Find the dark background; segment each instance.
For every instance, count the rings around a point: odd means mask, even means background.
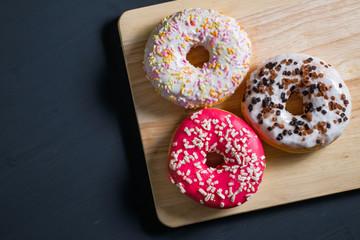
[[[183,239],[360,239],[360,191],[357,190],[201,223],[175,229],[165,227],[157,221],[144,159],[116,24],[119,16],[127,10],[162,2],[158,0],[134,0],[130,1],[110,0],[43,1],[5,0],[0,5],[0,174],[0,239],[49,239]]]

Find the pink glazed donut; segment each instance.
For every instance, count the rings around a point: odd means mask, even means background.
[[[249,200],[258,189],[259,184],[261,183],[265,165],[265,160],[264,151],[260,140],[253,130],[242,120],[236,116],[228,112],[217,109],[204,109],[194,113],[183,121],[174,133],[169,149],[168,166],[170,180],[184,193],[197,202],[208,207],[217,208],[230,208],[238,206]],[[208,154],[214,152],[223,156],[224,162],[214,168],[210,167],[206,164]]]

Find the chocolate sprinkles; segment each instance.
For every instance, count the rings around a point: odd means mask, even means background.
[[[330,65],[323,63],[319,64],[319,60],[309,57],[303,59],[295,58],[278,58],[274,61],[268,61],[258,72],[259,78],[250,80],[250,84],[247,88],[248,94],[246,96],[249,111],[258,124],[264,124],[264,130],[278,141],[284,141],[291,136],[296,135],[302,137],[298,140],[308,144],[308,136],[313,135],[323,134],[329,131],[334,131],[332,124],[343,124],[348,118],[346,109],[350,103],[349,99],[343,94],[336,94],[335,90],[345,87],[339,82],[339,88],[330,85],[327,79],[330,76],[325,68]],[[303,98],[303,113],[300,115],[294,115],[288,123],[284,120],[282,111],[287,112],[286,103],[291,94],[297,94]],[[316,144],[321,144],[322,140],[316,138]],[[334,113],[337,119],[330,119]],[[329,119],[326,121],[319,121],[316,119]],[[322,101],[313,101],[318,98]]]

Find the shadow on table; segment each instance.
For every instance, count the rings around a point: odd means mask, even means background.
[[[169,229],[161,224],[157,218],[154,206],[149,179],[146,166],[138,127],[129,84],[126,72],[126,69],[117,28],[117,19],[107,23],[102,30],[102,41],[106,58],[105,77],[101,79],[100,88],[100,94],[102,99],[105,104],[117,117],[123,141],[130,179],[126,182],[126,186],[119,186],[119,194],[122,202],[125,202],[127,206],[125,206],[130,212],[136,214],[143,229],[150,234],[160,233]],[[126,194],[121,193],[120,189],[125,188]]]

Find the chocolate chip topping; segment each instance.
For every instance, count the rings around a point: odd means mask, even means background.
[[[344,94],[339,98],[333,95],[334,86],[327,86],[325,80],[321,81],[324,75],[321,71],[323,67],[310,64],[315,60],[311,57],[299,63],[291,59],[282,59],[279,64],[277,61],[268,62],[259,72],[259,78],[252,81],[253,86],[247,88],[248,94],[246,98],[250,96],[248,108],[250,112],[255,108],[255,105],[260,108],[257,116],[254,112],[259,124],[263,124],[264,119],[274,122],[272,126],[265,127],[269,132],[276,128],[281,131],[275,138],[280,141],[289,136],[296,134],[300,136],[306,136],[319,131],[325,133],[332,125],[328,122],[320,122],[314,125],[314,121],[313,114],[317,114],[315,110],[325,115],[327,114],[327,108],[337,114],[339,118],[335,120],[329,120],[339,124],[348,120],[345,112],[349,101]],[[304,96],[304,115],[294,117],[290,122],[290,126],[279,123],[276,117],[281,115],[281,111],[286,109],[284,105],[291,94],[298,94]],[[329,106],[318,106],[314,106],[312,102],[317,103],[311,100],[317,97],[324,98]],[[272,95],[277,94],[276,90],[281,92],[280,97],[282,104],[278,102],[273,102]],[[250,94],[265,94],[265,97],[255,97]],[[325,67],[329,67],[324,62],[319,63]],[[321,141],[318,139],[316,141],[318,145]],[[338,88],[342,88],[341,82]],[[257,105],[260,101],[261,105]],[[278,82],[275,84],[275,79]],[[303,138],[304,142],[307,139]],[[281,81],[278,81],[280,77]],[[314,131],[316,128],[318,131]]]

